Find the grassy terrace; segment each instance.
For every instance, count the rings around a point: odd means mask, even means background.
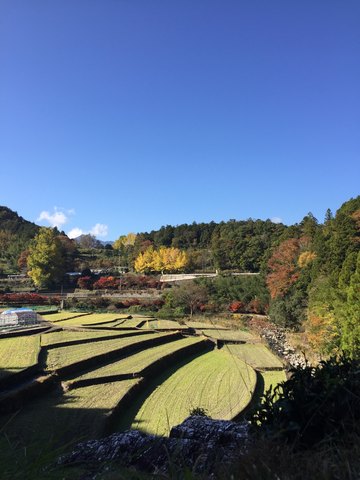
[[[51,322],[57,322],[68,319],[71,319],[75,317],[79,317],[78,322],[81,322],[80,318],[83,317],[90,315],[88,313],[70,312],[66,312],[62,311],[64,312],[59,312],[46,315],[43,316],[43,319],[48,321]]]
[[[251,400],[256,384],[256,374],[254,370],[239,359],[230,355],[225,351],[217,350],[202,355],[179,369],[155,390],[145,401],[135,417],[132,427],[151,433],[162,435],[167,435],[171,427],[181,422],[188,416],[191,409],[197,407],[205,408],[210,416],[214,418],[225,419],[233,418],[245,408]]]
[[[246,331],[236,330],[219,330],[215,329],[211,330],[201,329],[201,333],[205,335],[214,339],[222,340],[235,341],[241,341],[248,342],[255,341],[258,339],[254,335]]]
[[[264,385],[264,392],[270,388],[271,387],[275,388],[274,387],[278,384],[282,382],[287,380],[286,376],[285,371],[267,371],[259,373],[263,377]]]
[[[62,444],[68,446],[68,443],[76,443],[85,439],[97,437],[101,435],[106,417],[133,385],[137,383],[138,379],[104,383],[100,385],[93,385],[79,389],[64,392],[59,389],[35,399],[31,402],[15,416],[10,418],[5,430],[11,444],[28,445],[42,449],[46,443],[53,450]]]
[[[79,330],[77,331],[65,330],[57,332],[46,333],[41,335],[41,345],[44,346],[54,345],[64,343],[71,341],[76,341],[89,340],[89,342],[94,339],[110,337],[115,335],[120,338],[125,335],[137,333],[132,330],[125,330],[125,329],[118,332],[114,331],[104,330]]]
[[[93,342],[86,344],[67,346],[55,348],[48,351],[47,362],[47,368],[50,370],[55,370],[61,367],[67,366],[80,361],[91,358],[98,355],[106,353],[146,340],[167,335],[169,334],[158,334],[150,333],[148,334],[122,338],[121,335],[119,338],[106,340],[98,342]]]
[[[87,380],[114,375],[125,374],[129,373],[130,374],[138,373],[155,361],[160,359],[167,355],[181,350],[185,347],[199,343],[203,340],[195,337],[190,337],[177,340],[173,342],[146,349],[140,352],[136,353],[121,360],[97,369],[83,375],[76,377],[75,381],[82,380]]]
[[[6,338],[0,338],[0,380],[12,374],[37,364],[38,356],[40,349],[40,335],[35,335],[31,336],[26,336]]]
[[[84,314],[77,312],[60,312],[62,313],[52,314],[44,316],[45,319],[51,322],[56,322],[57,327],[58,326],[89,325],[90,325],[102,322],[110,322],[119,319],[126,318],[127,315],[118,314],[114,313],[108,313],[94,314],[92,313]]]
[[[227,328],[222,326],[219,326],[216,322],[209,322],[191,321],[187,321],[186,324],[188,327],[196,329],[210,329],[227,330]]]
[[[261,344],[244,344],[242,345],[226,345],[222,348],[227,350],[230,354],[242,360],[257,369],[275,369],[284,367],[280,359],[275,356],[265,345]]]
[[[118,320],[116,323],[115,321],[113,325],[110,324],[102,325],[104,327],[126,328],[135,328],[145,320],[143,319],[136,318],[132,318],[130,319],[122,320]]]
[[[177,321],[158,319],[151,319],[153,320],[148,320],[141,328],[162,329],[182,329],[187,328],[186,325],[180,325]]]

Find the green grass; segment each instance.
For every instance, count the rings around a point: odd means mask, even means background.
[[[167,334],[155,334],[152,333],[148,334],[123,338],[121,336],[116,339],[112,339],[84,344],[60,347],[48,350],[47,365],[48,370],[55,370],[61,367],[67,366],[80,361],[130,345],[149,339],[158,337]]]
[[[167,355],[180,350],[187,346],[202,342],[201,338],[191,337],[182,339],[147,349],[129,356],[121,360],[94,370],[78,377],[74,380],[80,380],[104,377],[112,375],[125,374],[129,373],[130,374],[138,373],[145,368],[150,365],[155,361],[160,359]]]
[[[25,447],[30,444],[42,446],[45,442],[49,447],[56,448],[68,442],[77,442],[89,438],[97,437],[101,434],[106,417],[133,385],[137,383],[139,379],[121,381],[94,385],[64,392],[59,389],[53,391],[32,401],[13,418],[3,430],[8,437],[11,444],[19,444]]]
[[[127,319],[123,322],[121,322],[118,326],[122,328],[135,328],[145,320],[147,320],[144,318],[130,318],[132,319]]]
[[[273,388],[278,384],[282,382],[287,380],[286,376],[285,371],[267,371],[263,372],[259,372],[262,377],[264,382],[264,392],[265,392],[271,387]]]
[[[200,330],[204,335],[218,340],[241,341],[247,342],[256,340],[256,337],[252,334],[246,331],[236,330],[219,330],[215,329],[211,330]]]
[[[232,355],[233,355],[247,363],[256,369],[271,369],[282,368],[284,367],[280,359],[275,356],[265,345],[261,344],[244,344],[242,345],[224,345],[223,349],[225,349]]]
[[[76,313],[70,314],[71,318],[66,312],[62,312],[59,314],[55,314],[47,315],[46,318],[50,321],[56,321],[56,326],[71,326],[78,325],[76,326],[84,325],[88,325],[95,324],[101,322],[109,322],[117,319],[124,318],[128,315],[124,315],[115,313],[110,313],[94,314],[90,313],[83,315],[80,313]],[[59,318],[56,318],[55,315],[59,315]],[[51,319],[54,317],[54,320]],[[74,317],[79,316],[76,318]]]
[[[87,316],[71,319],[63,322],[63,326],[74,325],[89,325],[98,323],[103,322],[108,322],[123,318],[124,318],[128,315],[126,315],[115,313],[97,313],[93,314],[90,314]]]
[[[50,322],[57,322],[68,319],[71,319],[75,317],[79,317],[79,323],[80,321],[80,316],[90,315],[87,313],[71,312],[67,311],[63,311],[63,312],[54,313],[45,315],[41,318]]]
[[[213,329],[226,330],[226,327],[220,326],[215,323],[217,322],[210,322],[190,321],[186,321],[186,326],[196,329]]]
[[[176,321],[169,320],[155,319],[150,319],[152,320],[147,320],[146,323],[140,328],[161,329],[182,329],[187,328],[186,326],[182,325],[181,325]]]
[[[212,418],[229,419],[234,417],[244,409],[251,400],[256,384],[256,374],[253,369],[237,358],[230,355],[226,351],[218,350],[204,354],[180,368],[155,390],[145,401],[138,412],[131,427],[159,435],[167,435],[171,427],[182,422],[189,414],[190,410],[196,407],[204,408]]]
[[[93,339],[116,335],[120,338],[124,335],[135,332],[128,330],[124,330],[117,332],[106,330],[80,330],[76,331],[66,330],[62,330],[64,331],[46,333],[41,335],[41,345],[46,346],[64,343],[70,341],[85,340],[89,340],[89,343]]]
[[[6,338],[0,339],[0,380],[12,374],[37,364],[38,358],[38,354],[40,350],[40,335],[34,335],[30,336],[25,336]]]

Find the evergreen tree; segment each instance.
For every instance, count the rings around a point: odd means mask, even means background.
[[[341,348],[352,358],[358,358],[360,354],[360,251],[357,256],[357,260],[356,269],[350,279],[350,284],[347,290],[346,302],[342,304],[340,308],[341,312],[340,314],[341,322]]]
[[[334,217],[332,212],[331,209],[328,208],[326,211],[324,221],[325,224],[329,224],[333,219]]]

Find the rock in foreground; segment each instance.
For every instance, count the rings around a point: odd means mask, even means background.
[[[213,420],[204,416],[191,416],[181,424],[172,428],[169,437],[158,437],[133,430],[114,434],[105,438],[84,442],[76,446],[71,453],[63,456],[59,459],[59,464],[83,463],[94,466],[111,461],[117,461],[123,466],[135,468],[152,473],[166,472],[170,457],[171,462],[181,467],[186,467],[197,472],[211,472],[219,461],[223,464],[230,462],[244,450],[248,436],[248,426],[246,422],[238,423],[221,420]]]

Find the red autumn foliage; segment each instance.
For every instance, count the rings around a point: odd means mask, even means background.
[[[233,301],[229,306],[229,310],[233,313],[245,312],[245,303],[241,301]]]
[[[295,283],[298,278],[297,264],[297,260],[300,248],[298,239],[293,238],[284,241],[276,248],[268,262],[269,273],[267,276],[266,282],[272,299],[280,296],[284,296],[291,286]]]
[[[247,306],[247,311],[250,313],[260,314],[264,314],[265,312],[264,306],[261,304],[260,300],[256,299],[251,300]]]
[[[93,288],[96,289],[118,289],[120,283],[119,279],[112,276],[107,276],[109,277],[102,277],[93,284]]]
[[[88,276],[83,276],[85,277],[80,277],[77,282],[77,284],[78,288],[83,289],[92,290],[94,281],[92,277]]]
[[[27,269],[27,260],[30,252],[29,252],[28,248],[20,253],[20,255],[18,259],[18,266],[21,272],[28,270]]]
[[[156,278],[151,276],[141,275],[133,275],[132,274],[123,276],[120,280],[121,282],[121,288],[124,289],[147,289],[145,288],[159,289],[162,287],[162,283]]]
[[[50,298],[46,296],[33,293],[14,293],[10,294],[0,294],[0,303],[7,305],[46,305],[60,302],[58,298]]]

